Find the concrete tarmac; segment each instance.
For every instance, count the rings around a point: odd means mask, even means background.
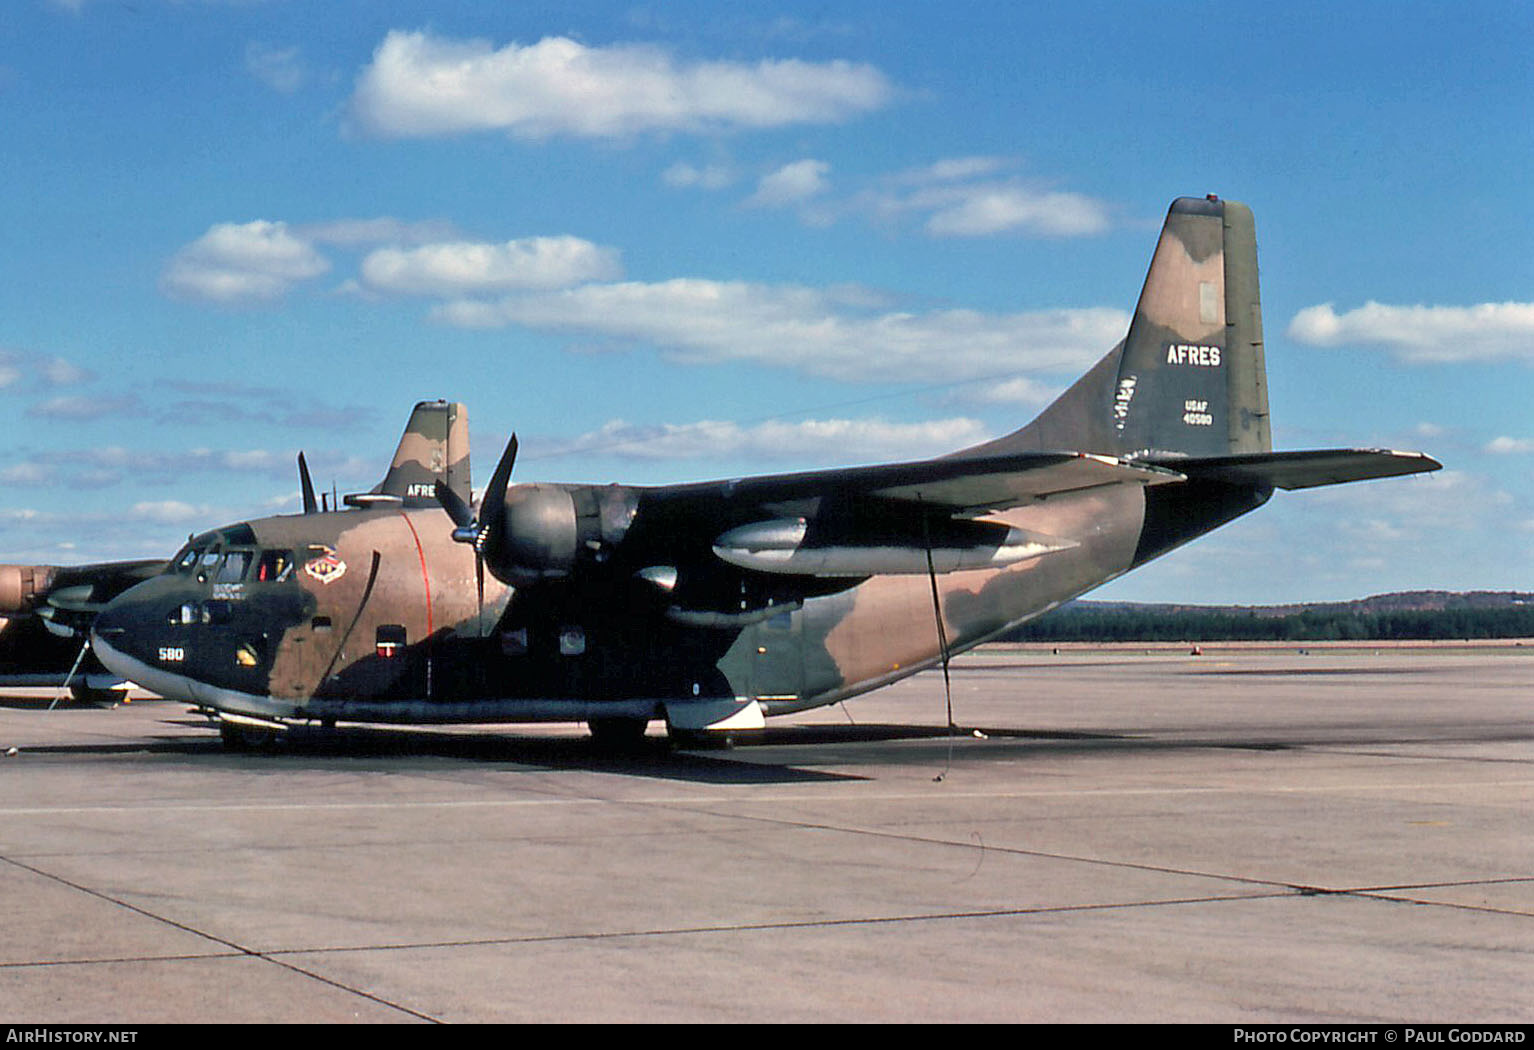
[[[0,1021],[113,1023],[200,1021],[891,1021],[1534,1022],[1534,644],[1427,648],[1160,648],[990,648],[956,661],[951,678],[957,737],[946,731],[942,674],[931,672],[844,705],[774,722],[760,742],[721,752],[667,752],[657,726],[641,754],[602,756],[576,726],[305,732],[276,754],[225,754],[203,720],[166,701],[46,712],[36,695],[0,695],[0,794]]]

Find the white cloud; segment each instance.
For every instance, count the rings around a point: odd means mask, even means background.
[[[0,480],[9,485],[44,485],[53,479],[44,466],[35,462],[20,462],[7,467],[0,471]]]
[[[213,520],[220,520],[208,505],[193,505],[181,501],[167,500],[165,501],[143,501],[134,504],[127,515],[130,519],[165,524],[173,524],[182,523],[194,525],[204,524]]]
[[[774,207],[801,202],[825,192],[829,186],[826,176],[831,167],[828,163],[812,159],[804,159],[784,166],[760,179],[756,192],[745,202],[750,206]]]
[[[44,386],[55,387],[79,385],[93,378],[92,373],[59,356],[45,357],[31,353],[0,350],[0,389],[13,386],[29,375]]]
[[[991,174],[1006,167],[1008,163],[1004,158],[989,156],[968,156],[941,159],[925,167],[906,171],[895,176],[892,180],[900,183],[923,184],[969,179]]]
[[[173,297],[225,304],[270,300],[281,296],[297,282],[322,275],[331,265],[308,240],[292,232],[286,223],[259,220],[243,224],[225,223],[214,224],[204,235],[179,251],[171,260],[161,278],[161,289]]]
[[[731,170],[721,165],[707,165],[699,168],[685,162],[677,162],[666,169],[661,177],[665,184],[674,188],[685,188],[696,187],[707,190],[717,190],[733,184],[735,177]]]
[[[52,398],[31,407],[26,414],[32,417],[74,422],[84,422],[133,412],[139,408],[138,399],[131,395],[114,396],[78,395]]]
[[[124,483],[184,486],[191,477],[202,475],[280,478],[290,482],[296,478],[295,450],[133,449],[117,446],[42,452],[29,455],[13,451],[7,468],[0,472],[0,481],[72,491],[84,488],[104,488]],[[310,447],[307,458],[316,477],[367,478],[382,469],[376,457],[357,457]]]
[[[50,386],[67,386],[80,384],[92,378],[92,374],[86,370],[61,357],[53,357],[40,362],[39,369],[42,379]]]
[[[448,240],[457,236],[456,228],[448,220],[430,220],[411,222],[388,216],[364,219],[349,218],[297,226],[293,231],[296,236],[313,242],[352,248],[378,244],[415,245]]]
[[[696,364],[747,361],[848,381],[954,380],[1025,371],[1074,372],[1089,366],[1122,337],[1130,320],[1124,311],[1104,308],[1064,309],[1001,315],[958,309],[923,312],[871,312],[858,295],[797,286],[677,279],[656,283],[593,284],[558,292],[512,296],[493,302],[459,300],[434,309],[435,319],[463,327],[497,327],[515,323],[537,329],[572,332],[654,344],[670,359]]]
[[[497,50],[486,40],[456,40],[397,30],[388,34],[359,78],[351,107],[359,126],[372,134],[388,137],[419,137],[496,130],[534,139],[560,135],[603,138],[662,131],[776,127],[793,124],[838,122],[885,105],[894,93],[887,79],[873,66],[842,61],[763,60],[754,64],[724,61],[679,63],[660,49],[636,45],[588,47],[567,38],[549,37],[528,46],[512,43]]]
[[[930,189],[913,197],[911,203],[915,208],[931,207],[933,211],[926,224],[927,231],[936,236],[983,236],[1008,232],[1019,232],[1037,236],[1073,237],[1102,233],[1108,229],[1107,211],[1100,202],[1076,193],[1040,191],[1018,184],[982,184],[956,188]]]
[[[983,441],[989,435],[983,424],[973,419],[957,418],[917,423],[839,419],[765,422],[747,426],[727,421],[701,421],[683,424],[635,425],[616,420],[564,444],[546,455],[605,453],[627,459],[661,460],[745,457],[765,461],[831,457],[841,462],[924,458]]]
[[[617,251],[571,236],[526,238],[497,244],[466,242],[431,244],[407,250],[395,248],[380,249],[369,254],[361,263],[363,281],[371,288],[385,292],[445,297],[498,293],[521,289],[555,289],[594,280],[612,279],[622,273]]]
[[[274,90],[284,94],[292,94],[302,86],[306,78],[298,47],[278,48],[259,42],[252,42],[246,46],[245,65],[247,72]]]
[[[1464,535],[1504,520],[1513,501],[1512,495],[1495,487],[1489,480],[1466,472],[1447,469],[1405,478],[1323,488],[1305,494],[1308,500],[1319,507],[1330,507],[1341,511],[1339,529],[1355,534],[1380,536],[1395,531],[1416,546],[1403,548],[1401,553],[1414,559],[1420,555],[1420,544],[1445,535]]]
[[[1080,193],[1050,189],[1015,176],[1004,177],[1002,173],[1017,162],[994,156],[968,156],[940,159],[932,164],[887,175],[875,186],[851,197],[846,210],[865,213],[880,222],[895,222],[907,216],[924,217],[923,227],[929,235],[940,237],[970,237],[1011,234],[1046,237],[1076,237],[1104,233],[1110,226],[1110,209],[1104,202]]]
[[[1413,363],[1442,363],[1475,361],[1520,360],[1534,362],[1534,303],[1486,303],[1465,307],[1412,305],[1396,306],[1370,301],[1360,308],[1338,315],[1330,302],[1300,310],[1288,325],[1289,337],[1310,345],[1328,347],[1355,344],[1380,346],[1393,352],[1399,359]]]
[[[992,382],[972,384],[957,392],[954,399],[974,404],[1020,405],[1042,407],[1055,399],[1062,392],[1062,388],[1052,384],[1043,383],[1028,377],[1020,376]]]
[[[1534,453],[1534,439],[1520,439],[1507,436],[1500,436],[1495,438],[1485,446],[1484,451],[1493,454],[1523,454]]]

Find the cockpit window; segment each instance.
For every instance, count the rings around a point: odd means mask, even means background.
[[[252,552],[247,550],[233,550],[228,553],[215,578],[215,582],[222,583],[236,583],[243,580],[252,559]]]
[[[255,579],[259,582],[278,582],[288,579],[292,574],[294,563],[293,553],[289,550],[267,550],[262,552],[257,568]]]
[[[188,546],[178,557],[173,564],[173,571],[182,574],[189,573],[195,566],[203,553],[201,549]]]

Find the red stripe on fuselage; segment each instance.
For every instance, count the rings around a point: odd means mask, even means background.
[[[429,639],[434,633],[431,587],[425,554],[417,532],[406,514],[401,512],[400,516],[404,520],[412,535],[418,553],[426,598],[427,635]]]

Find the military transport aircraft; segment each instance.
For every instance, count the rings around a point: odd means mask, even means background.
[[[164,572],[171,564],[162,558],[64,566],[52,565],[0,564],[0,686],[67,686],[77,700],[120,700],[124,680],[103,668],[86,642],[97,613],[125,589]],[[383,480],[368,493],[349,497],[356,504],[407,496],[413,491],[431,494],[437,478],[463,476],[467,493],[467,436],[461,428],[453,435],[463,461],[449,472],[445,464],[434,473],[423,473],[426,459],[445,456],[445,423],[450,407],[439,403],[416,406],[401,446]],[[298,465],[306,513],[319,510],[303,453],[299,453]],[[424,451],[434,442],[434,452]]]
[[[683,738],[762,727],[764,717],[838,702],[934,666],[1265,503],[1273,491],[1430,471],[1441,465],[1421,453],[1374,450],[1271,451],[1253,219],[1247,206],[1211,197],[1172,203],[1127,337],[1025,428],[938,459],[657,487],[509,483],[518,443],[513,435],[476,510],[469,493],[464,413],[443,404],[404,495],[349,498],[352,509],[239,523],[196,536],[162,574],[122,593],[96,618],[93,641],[105,666],[157,693],[196,704],[221,722],[226,741],[238,745],[298,723],[585,721],[599,738],[636,738],[654,718]]]

